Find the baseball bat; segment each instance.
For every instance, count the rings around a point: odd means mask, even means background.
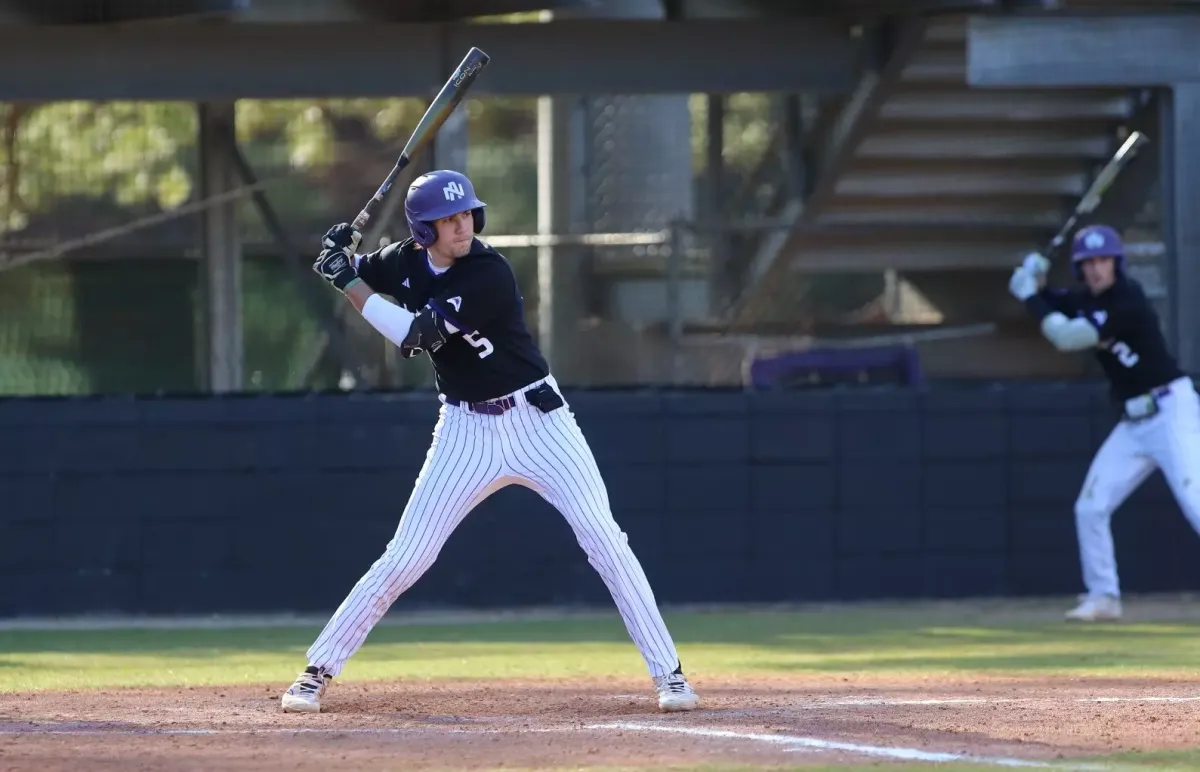
[[[490,58],[487,54],[478,48],[472,47],[441,89],[424,114],[408,140],[396,163],[376,192],[352,222],[354,229],[360,232],[376,212],[402,171],[421,150],[425,148],[464,96]]]
[[[1047,257],[1060,247],[1081,216],[1091,213],[1100,203],[1104,194],[1124,167],[1132,160],[1140,148],[1149,141],[1148,137],[1140,131],[1134,131],[1130,135],[1101,170],[1077,205],[1071,215],[1051,240],[1046,253]]]

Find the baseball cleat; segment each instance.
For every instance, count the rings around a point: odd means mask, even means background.
[[[1122,608],[1120,599],[1107,595],[1099,596],[1083,596],[1078,606],[1067,612],[1065,616],[1067,620],[1082,621],[1115,620],[1120,619],[1122,615]]]
[[[664,676],[654,677],[654,684],[659,696],[659,705],[661,711],[668,712],[689,711],[695,709],[699,701],[697,696],[680,669],[675,672]]]
[[[284,712],[321,712],[321,699],[333,677],[314,666],[308,666],[297,678],[293,685],[282,696],[281,703]]]

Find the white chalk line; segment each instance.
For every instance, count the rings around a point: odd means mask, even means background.
[[[720,711],[724,715],[767,715],[782,709],[818,710],[839,707],[884,707],[1012,704],[1117,703],[1187,703],[1200,701],[1200,696],[1123,696],[1076,698],[1034,697],[1024,698],[983,697],[979,698],[895,698],[866,696],[851,698],[813,698],[772,709],[763,709]],[[645,695],[609,695],[607,699],[623,701],[632,700],[640,701],[645,699]]]
[[[788,707],[799,707],[806,710],[817,710],[836,707],[880,707],[962,705],[1016,704],[1109,703],[1141,703],[1146,702],[1169,703],[1187,703],[1200,701],[1200,696],[1138,696],[1124,697],[1114,696],[1110,697],[1070,698],[957,698],[899,699],[879,697],[871,697],[836,699],[821,699]]]
[[[784,746],[787,752],[809,750],[842,751],[857,754],[903,761],[964,762],[993,766],[1071,770],[1106,770],[1107,767],[1091,764],[1073,764],[1003,757],[981,756],[964,753],[933,752],[898,746],[886,746],[870,745],[783,734],[769,734],[689,727],[643,724],[628,722],[618,722],[605,724],[590,725],[584,728],[653,732],[675,733],[701,737],[752,741]]]
[[[898,746],[869,745],[784,734],[768,734],[719,729],[621,722],[584,725],[583,730],[655,732],[683,734],[713,739],[727,739],[760,742],[783,747],[784,752],[815,750],[838,751],[902,761],[967,762],[990,766],[1053,769],[1087,772],[1109,768],[1090,764],[1069,764],[1004,757],[980,756],[964,753],[936,752]],[[579,732],[576,727],[551,727],[510,729],[415,726],[382,728],[292,727],[209,729],[189,729],[52,726],[35,726],[25,729],[0,729],[0,735],[206,736],[225,735],[330,735],[390,736],[425,734],[510,734]]]

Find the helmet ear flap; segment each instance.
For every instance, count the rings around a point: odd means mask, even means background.
[[[426,248],[433,244],[436,240],[437,236],[437,231],[431,224],[418,220],[406,209],[405,216],[410,232],[417,244]]]
[[[485,210],[483,207],[478,207],[471,210],[472,212],[474,233],[477,234],[481,233],[484,229],[486,221]]]
[[[437,239],[437,230],[431,224],[418,221],[412,230],[415,241],[423,247],[428,247],[435,243]]]

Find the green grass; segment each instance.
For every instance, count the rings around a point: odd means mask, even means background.
[[[1200,622],[1173,621],[1074,626],[1057,621],[991,621],[985,612],[972,617],[951,610],[847,609],[834,611],[667,614],[668,620],[689,671],[697,675],[834,674],[844,672],[894,674],[939,673],[1020,675],[1043,674],[1182,677],[1200,676]],[[216,629],[0,630],[0,691],[101,687],[275,683],[292,679],[319,627],[271,627]],[[405,678],[518,678],[637,675],[645,670],[616,613],[598,618],[458,624],[381,625],[343,672],[346,680]]]
[[[1061,622],[1061,604],[978,607],[953,605],[859,607],[785,612],[677,613],[666,615],[687,669],[697,678],[790,674],[958,675],[1139,677],[1189,679],[1200,678],[1200,619],[1147,615],[1121,623],[1080,626]],[[0,692],[117,687],[288,683],[304,663],[304,653],[320,628],[315,626],[170,629],[28,630],[0,628]],[[586,617],[452,624],[387,624],[377,627],[343,673],[343,680],[471,678],[556,679],[573,676],[643,676],[644,666],[615,612]],[[908,764],[865,762],[851,765],[737,766],[678,767],[699,772],[764,772],[775,769],[848,772],[977,772],[988,767],[975,764]],[[1200,770],[1200,753],[1131,753],[1101,760],[1112,771]],[[623,767],[588,768],[588,772],[616,772]]]

